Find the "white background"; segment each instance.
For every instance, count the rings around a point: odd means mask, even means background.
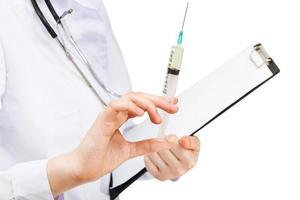
[[[175,183],[167,182],[162,183],[155,180],[135,183],[122,195],[122,199],[141,199],[145,200],[162,199],[197,199],[208,200],[223,199],[238,200],[277,199],[300,200],[300,194],[300,104],[300,76],[300,6],[297,0],[272,1],[264,0],[216,0],[202,1],[192,0],[185,31],[185,56],[179,86],[179,93],[209,73],[249,45],[263,43],[265,47],[282,71],[279,75],[223,115],[200,132],[199,136],[202,142],[202,148],[198,166]],[[182,20],[185,4],[185,0],[105,0],[106,6],[112,21],[114,31],[122,49],[131,75],[134,90],[160,94],[162,89],[170,48],[175,42]]]

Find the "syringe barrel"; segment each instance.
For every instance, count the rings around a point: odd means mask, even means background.
[[[177,88],[179,75],[181,67],[184,51],[184,50],[181,46],[177,45],[172,47],[169,61],[167,74],[166,77],[163,91],[163,95],[171,102],[172,98],[176,96],[176,92]],[[163,122],[162,123],[159,130],[158,134],[158,138],[163,138],[167,135],[165,132],[168,125],[168,121],[169,115],[164,111],[162,111],[161,114]]]
[[[167,73],[166,77],[165,84],[163,91],[163,95],[165,95],[168,99],[172,99],[176,94],[177,87],[178,83],[178,80],[179,74],[175,75],[176,74]]]
[[[169,59],[168,68],[178,70],[180,70],[182,63],[183,56],[184,52],[184,50],[181,46],[177,45],[178,46],[173,46],[171,49],[171,54]]]

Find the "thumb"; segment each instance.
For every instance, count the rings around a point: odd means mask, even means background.
[[[163,151],[161,150],[166,150],[171,148],[171,143],[166,140],[150,139],[149,140],[145,140],[137,142],[133,142],[129,143],[130,147],[130,158],[131,158],[144,155],[149,154],[156,152]]]

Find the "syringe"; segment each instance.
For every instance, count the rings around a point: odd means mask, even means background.
[[[177,41],[177,45],[176,46],[172,46],[171,50],[171,54],[169,60],[167,73],[164,85],[163,94],[169,101],[176,95],[176,91],[178,82],[178,79],[182,63],[183,56],[184,52],[184,50],[182,46],[184,32],[183,32],[186,19],[189,6],[189,2],[188,1],[186,8],[182,25]],[[165,133],[168,123],[169,115],[165,112],[163,111],[161,112],[162,118],[162,123],[159,128],[158,138],[163,138],[167,135]]]

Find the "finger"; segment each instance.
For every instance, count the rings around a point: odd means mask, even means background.
[[[172,147],[171,147],[170,152],[175,156],[178,161],[180,161],[180,160],[176,155],[175,153],[171,151],[173,149],[178,148],[179,144],[179,138],[175,135],[168,135],[166,138],[167,141],[169,141]]]
[[[179,145],[179,138],[175,135],[170,135],[165,138],[169,141],[172,147],[170,150],[176,158],[180,161],[185,161],[188,156],[189,156],[188,151],[190,151],[183,148]]]
[[[111,109],[116,112],[128,112],[129,115],[134,116],[140,116],[144,114],[144,111],[140,108],[134,103],[131,101],[127,99],[123,99],[123,98],[121,99],[112,101],[108,106],[107,109],[109,110]]]
[[[153,102],[157,107],[169,113],[174,113],[178,112],[179,109],[177,105],[178,99],[176,98],[172,98],[171,101],[167,98],[162,96],[150,95],[151,94],[138,93],[141,95],[146,98],[147,98]]]
[[[177,166],[181,163],[180,162],[176,156],[170,151],[168,150],[164,150],[166,151],[162,151],[158,152],[159,155],[162,160],[166,163],[167,163],[168,166]]]
[[[170,150],[179,160],[180,161],[182,162],[187,161],[192,154],[192,151],[190,150],[188,150],[184,148],[179,145],[175,146],[177,147],[172,147]]]
[[[134,93],[134,94],[127,95],[127,99],[128,98],[132,101],[138,106],[148,113],[149,117],[153,123],[160,124],[162,120],[157,111],[156,106],[153,102],[148,99]]]
[[[190,150],[199,152],[200,150],[200,141],[197,137],[191,136],[186,136],[182,137],[179,141],[179,143],[183,148],[188,149]]]
[[[173,103],[174,104],[178,104],[179,100],[177,97],[174,97],[172,104]]]
[[[170,142],[172,146],[173,147],[177,146],[179,141],[179,138],[175,135],[168,135],[166,138],[166,140]]]
[[[162,171],[168,167],[167,163],[160,157],[158,153],[154,153],[148,156],[151,161],[159,170],[160,171]]]
[[[154,165],[148,156],[145,156],[144,160],[147,171],[153,175],[157,175],[159,172],[158,167],[157,169],[156,165]]]
[[[137,142],[133,142],[129,143],[130,151],[130,158],[136,157],[138,156],[145,155],[160,151],[170,149],[171,147],[170,143],[168,141],[164,141],[153,139],[148,139],[150,140],[145,140]]]
[[[174,113],[178,112],[179,109],[177,105],[178,99],[176,98],[172,98],[170,99],[166,97],[162,96],[157,96],[148,94],[144,94],[144,96],[150,99],[156,106],[165,111],[169,113]]]

